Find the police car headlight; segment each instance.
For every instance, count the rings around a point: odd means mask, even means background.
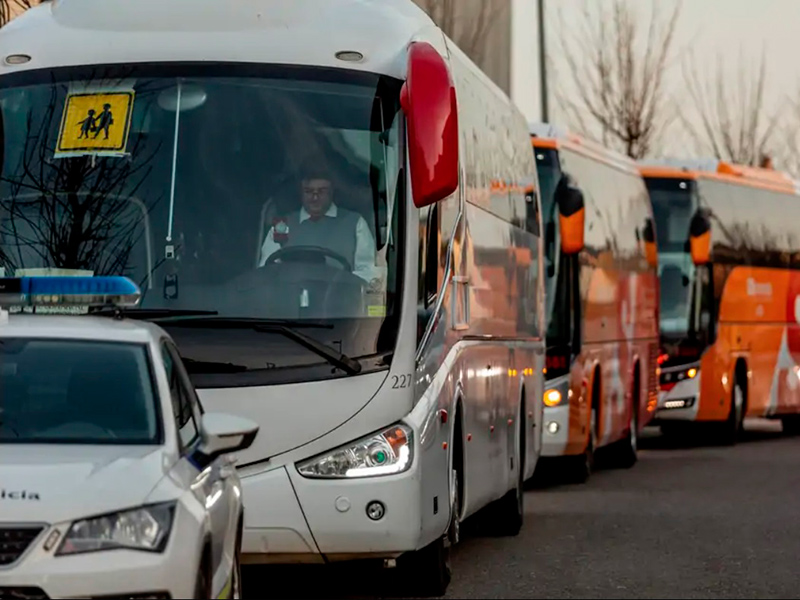
[[[130,549],[154,552],[164,551],[173,520],[175,509],[175,502],[144,507],[77,521],[72,524],[56,555],[66,555],[114,549]]]
[[[412,430],[404,425],[395,425],[381,432],[346,445],[298,464],[297,468],[301,475],[311,478],[357,478],[378,476],[401,473],[411,466],[413,455]]]

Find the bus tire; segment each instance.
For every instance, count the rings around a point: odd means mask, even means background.
[[[782,433],[786,436],[796,436],[800,435],[800,415],[791,415],[787,416],[781,417]]]
[[[452,576],[450,557],[450,548],[445,535],[438,538],[427,546],[419,550],[402,555],[397,561],[401,571],[401,581],[408,581],[413,589],[411,595],[418,597],[439,597],[445,594],[450,583]]]
[[[482,510],[479,519],[480,527],[488,536],[503,537],[512,537],[518,535],[523,525],[524,519],[524,458],[525,454],[524,447],[525,442],[523,420],[524,412],[520,413],[517,423],[521,433],[517,437],[517,448],[515,452],[514,467],[516,471],[516,480],[513,488],[507,492],[504,496],[490,504]]]
[[[580,455],[567,457],[568,464],[566,476],[570,483],[582,484],[587,482],[595,468],[595,454],[597,446],[597,411],[595,407],[591,408],[590,430],[585,449]]]
[[[746,412],[747,394],[746,385],[742,380],[739,365],[737,365],[736,373],[734,379],[734,383],[731,394],[731,405],[728,417],[722,425],[721,432],[721,442],[725,445],[734,445],[740,440],[743,429],[744,416]]]
[[[639,380],[638,371],[634,379],[634,383],[631,406],[631,416],[628,434],[616,443],[612,451],[611,462],[612,467],[627,469],[632,468],[638,461],[638,440]]]

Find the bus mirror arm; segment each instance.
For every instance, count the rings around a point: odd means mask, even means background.
[[[583,193],[566,173],[558,183],[555,194],[555,198],[559,209],[559,222],[561,233],[561,248],[565,255],[572,255],[580,253],[584,248],[585,218],[585,203]]]

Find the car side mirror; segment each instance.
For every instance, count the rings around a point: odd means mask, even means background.
[[[203,458],[202,462],[208,465],[220,456],[245,450],[252,445],[259,431],[259,425],[248,419],[221,413],[205,413],[202,418],[201,427],[202,442],[199,448],[199,453]]]

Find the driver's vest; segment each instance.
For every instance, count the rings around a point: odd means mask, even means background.
[[[308,218],[300,222],[300,211],[294,211],[286,219],[288,230],[287,240],[281,244],[282,247],[295,246],[321,246],[339,254],[348,260],[352,268],[356,269],[355,256],[357,244],[357,227],[360,215],[337,206],[337,217],[324,216],[317,220]]]

